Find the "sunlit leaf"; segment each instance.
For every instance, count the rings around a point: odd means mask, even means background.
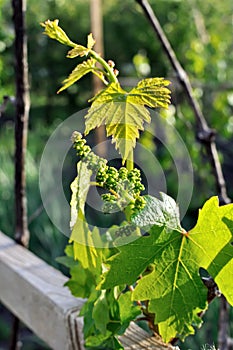
[[[94,41],[93,37],[91,32],[88,36],[87,45],[87,47],[80,45],[77,44],[73,49],[68,52],[67,57],[70,58],[74,58],[78,56],[82,57],[84,56],[88,56],[88,55],[93,47],[95,43],[95,39]]]
[[[96,41],[94,39],[92,33],[91,33],[88,35],[87,46],[88,49],[92,49],[95,44]]]
[[[80,57],[87,56],[89,53],[90,49],[89,49],[84,46],[80,45],[76,45],[73,49],[68,52],[67,57],[70,58],[74,58],[79,56]]]
[[[131,90],[130,94],[134,96],[134,99],[135,103],[142,104],[152,108],[160,107],[167,108],[170,103],[170,91],[166,86],[170,85],[170,81],[166,80],[162,78],[146,78],[148,79],[141,80],[136,87]]]
[[[97,264],[98,264],[98,260],[100,257],[94,245],[94,243],[92,237],[92,233],[89,229],[88,225],[83,217],[84,216],[78,215],[77,219],[72,231],[69,242],[73,242],[74,254],[74,259],[80,261],[84,269],[90,268],[88,269],[96,268]]]
[[[85,162],[80,161],[77,165],[77,171],[78,175],[77,176],[71,184],[71,187],[72,195],[70,204],[71,208],[71,218],[70,225],[71,229],[73,228],[77,220],[78,213],[80,210],[84,216],[84,210],[86,199],[90,186],[92,171],[88,168],[88,164]]]
[[[58,93],[66,89],[73,84],[83,77],[85,75],[95,70],[96,59],[91,58],[78,65],[76,67],[71,73],[68,78],[66,78],[63,82],[63,86],[59,89]]]
[[[182,338],[194,332],[191,322],[200,323],[198,313],[207,308],[207,290],[200,278],[199,269],[204,268],[212,276],[229,303],[233,306],[233,248],[231,244],[233,240],[233,204],[218,207],[218,198],[214,197],[207,201],[199,214],[197,225],[189,232],[182,231],[166,226],[166,222],[163,226],[152,217],[147,218],[146,222],[152,218],[151,223],[155,222],[149,232],[149,236],[144,236],[133,242],[118,248],[120,252],[107,260],[108,273],[103,274],[102,288],[109,288],[121,284],[133,284],[142,273],[133,294],[133,300],[149,300],[149,311],[155,314],[155,322],[159,328],[159,332],[166,343],[172,338],[178,336]],[[169,209],[171,216],[176,217],[176,207],[173,215]],[[143,227],[144,223],[141,218]]]
[[[170,91],[165,87],[170,83],[162,78],[152,78],[143,80],[134,88],[129,92],[122,89],[119,83],[112,83],[104,90],[95,96],[91,107],[86,117],[86,128],[85,133],[88,134],[93,129],[102,125],[106,125],[107,136],[112,136],[112,139],[123,158],[123,162],[126,160],[129,154],[136,145],[136,140],[139,136],[139,131],[144,129],[143,122],[150,122],[150,114],[146,106],[155,108],[156,107],[162,107],[167,108],[170,101]]]
[[[45,28],[44,33],[45,34],[51,38],[56,40],[63,44],[70,46],[74,46],[75,45],[69,38],[63,30],[58,24],[59,24],[59,20],[57,19],[53,21],[49,20],[48,20],[43,23],[40,23],[42,27],[44,27]]]

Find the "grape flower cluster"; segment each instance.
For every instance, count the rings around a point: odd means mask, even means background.
[[[86,139],[84,139],[81,133],[77,131],[74,131],[71,137],[71,140],[73,144],[73,147],[76,151],[77,156],[84,162],[87,164],[87,168],[93,172],[97,172],[98,169],[107,164],[107,160],[103,158],[100,157],[93,152],[91,150],[90,146],[86,145]]]
[[[108,192],[101,195],[104,202],[104,206],[103,210],[106,212],[112,211],[114,209],[122,210],[129,206],[134,213],[144,208],[146,203],[144,198],[140,194],[145,189],[143,184],[141,182],[141,174],[139,169],[135,168],[129,171],[125,167],[121,167],[119,170],[112,166],[107,166],[107,160],[98,156],[93,152],[91,150],[90,146],[86,145],[86,141],[79,132],[75,131],[72,136],[73,146],[81,160],[87,164],[87,167],[95,173],[96,185],[108,191]]]

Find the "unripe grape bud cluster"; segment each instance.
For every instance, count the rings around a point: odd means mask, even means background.
[[[108,204],[105,208],[114,208],[123,209],[129,204],[133,212],[143,209],[146,203],[144,198],[139,194],[145,189],[143,184],[141,182],[141,174],[139,169],[135,168],[129,171],[124,167],[122,167],[118,170],[114,167],[107,165],[107,160],[98,156],[93,152],[91,150],[90,146],[86,145],[86,141],[80,132],[75,131],[72,135],[71,139],[73,143],[73,146],[81,160],[86,163],[88,168],[96,174],[96,183],[101,187],[109,191],[109,193],[102,194],[103,201]]]
[[[86,145],[86,140],[85,140],[80,132],[74,131],[72,135],[71,140],[73,144],[73,146],[77,153],[78,158],[79,156],[81,160],[87,164],[88,169],[92,170],[93,172],[97,172],[98,169],[104,166],[106,166],[107,162],[105,159],[98,156],[93,152],[91,150],[90,146]]]
[[[107,202],[112,203],[117,202],[119,197],[121,197],[126,194],[126,202],[131,205],[131,207],[134,212],[143,209],[145,205],[145,200],[140,194],[145,188],[141,181],[141,174],[139,169],[135,168],[129,172],[125,167],[121,167],[118,171],[116,168],[106,165],[98,170],[96,177],[96,182],[102,187],[110,191],[115,194],[106,193],[102,195],[102,199]]]

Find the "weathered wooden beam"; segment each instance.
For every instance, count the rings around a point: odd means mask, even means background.
[[[82,350],[82,319],[76,317],[84,301],[82,299],[74,298],[70,293],[68,289],[63,287],[67,279],[61,273],[9,238],[0,232],[0,300],[8,309],[26,324],[29,328],[49,345],[52,349],[61,350]],[[74,319],[75,314],[75,322],[71,321]]]
[[[62,273],[50,266],[31,252],[20,245],[16,244],[12,239],[0,232],[0,301],[36,334],[48,344],[53,350],[84,350],[82,330],[83,326],[83,319],[77,315],[84,302],[83,299],[73,297],[64,285],[67,279]],[[152,337],[133,322],[131,325],[120,339],[126,350],[139,350],[143,349],[160,350],[165,350],[176,349],[170,345],[162,343],[160,338]]]

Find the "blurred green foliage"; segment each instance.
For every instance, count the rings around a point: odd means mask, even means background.
[[[78,63],[64,58],[66,54],[66,48],[48,39],[42,32],[39,23],[47,19],[59,18],[61,25],[73,40],[85,43],[90,29],[89,0],[72,1],[58,0],[28,0],[27,17],[31,104],[27,161],[27,185],[29,218],[37,211],[39,215],[32,220],[29,227],[31,234],[30,249],[50,263],[56,266],[55,257],[62,255],[67,239],[55,228],[42,208],[38,182],[38,172],[41,155],[47,140],[57,125],[73,113],[87,106],[87,100],[92,96],[91,77],[87,77],[58,96],[56,92],[61,86],[62,81]],[[233,85],[232,0],[219,1],[215,0],[150,0],[152,5],[181,63],[189,74],[196,95],[210,126],[216,129],[218,134],[217,141],[229,195],[233,196],[232,182],[233,166]],[[185,222],[186,227],[192,226],[197,216],[197,210],[207,198],[216,193],[214,181],[204,150],[195,140],[195,123],[193,114],[185,99],[184,95],[155,35],[139,6],[134,0],[103,0],[103,12],[105,57],[114,60],[126,87],[130,87],[138,77],[150,71],[149,76],[164,76],[172,81],[172,107],[162,115],[176,128],[186,144],[192,159],[195,178],[194,193]],[[11,236],[14,231],[14,200],[13,196],[14,178],[14,107],[9,104],[0,122],[0,229]],[[4,95],[14,96],[14,70],[12,10],[9,0],[0,0],[0,105]],[[175,196],[177,191],[177,178],[173,163],[169,156],[149,134],[142,140],[156,155],[166,174],[168,193]],[[181,349],[200,348],[203,343],[216,341],[216,330],[213,325],[217,317],[217,300],[211,307],[205,327],[183,345]],[[140,62],[147,64],[147,71],[143,70]],[[67,199],[71,195],[68,190]]]

